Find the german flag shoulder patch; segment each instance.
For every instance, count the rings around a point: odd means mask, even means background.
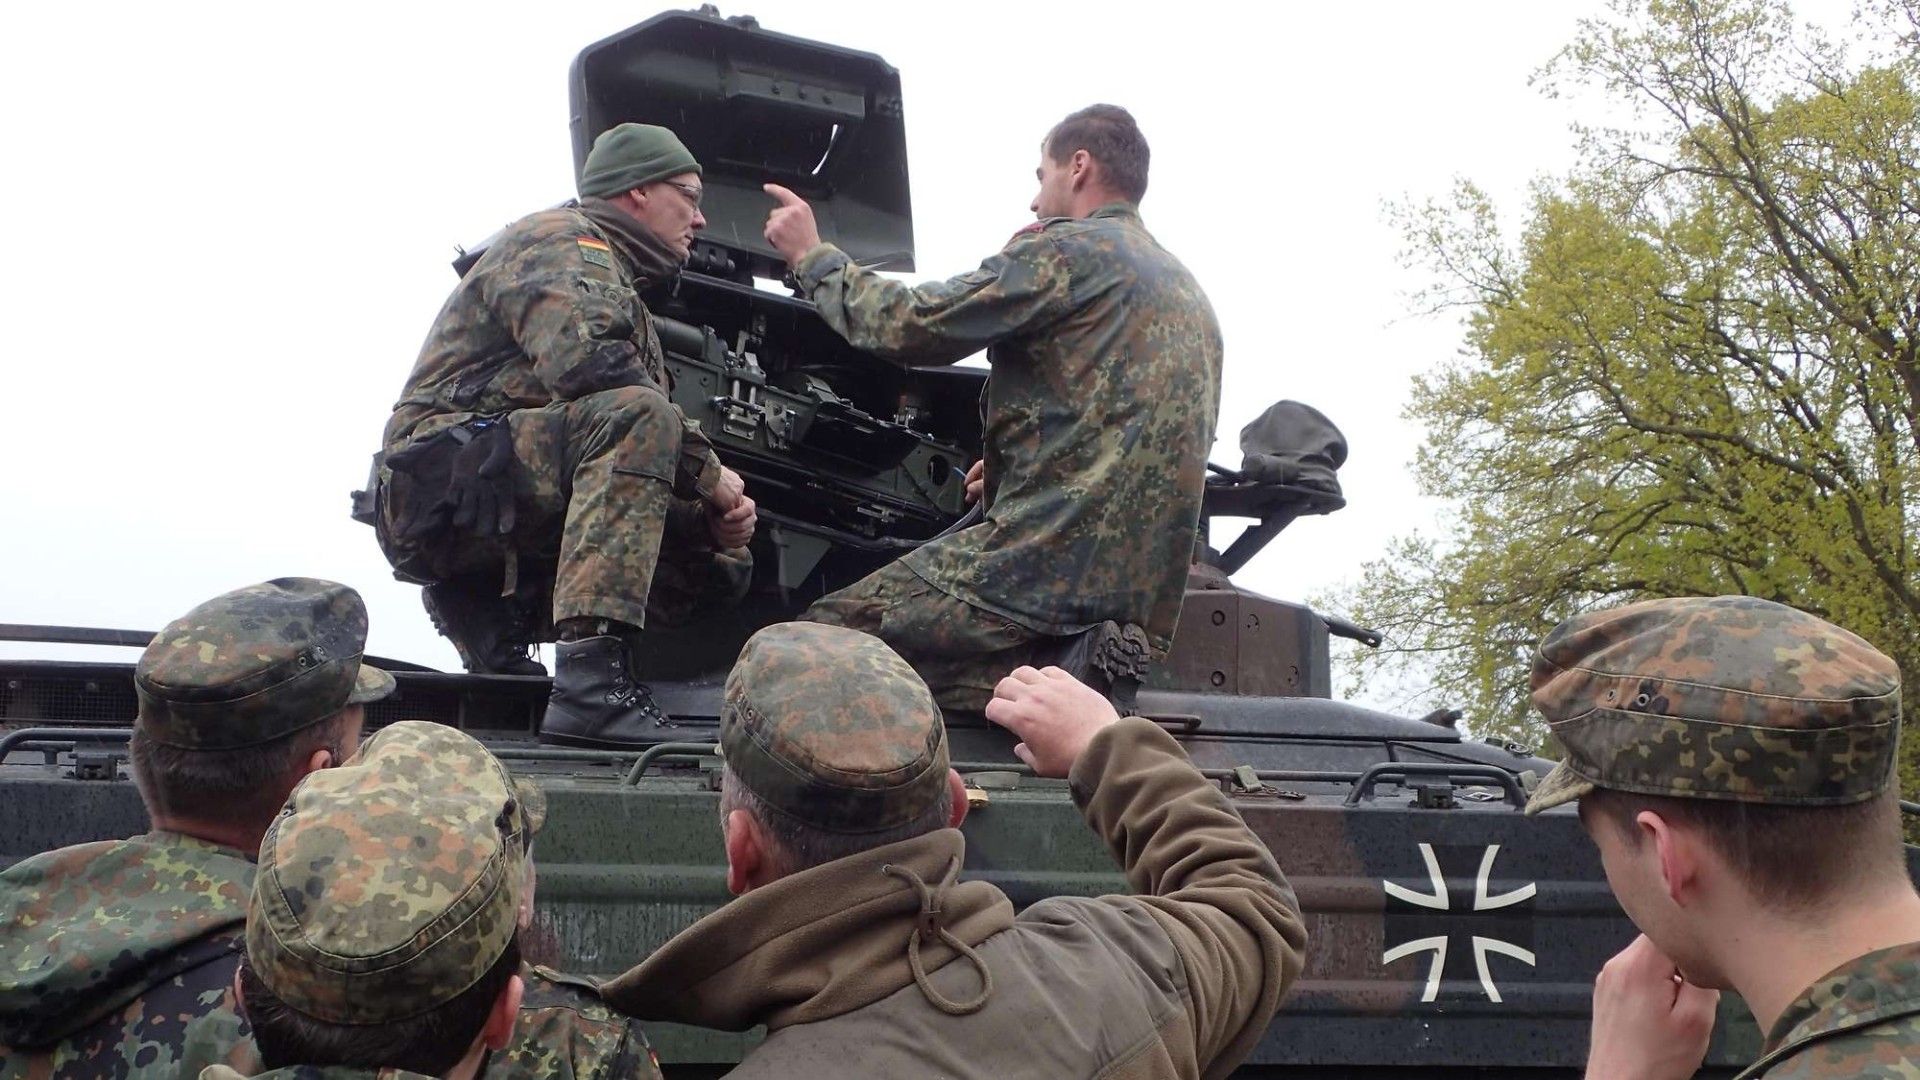
[[[581,236],[576,238],[577,245],[584,261],[608,269],[613,269],[611,250],[607,243],[595,237]]]

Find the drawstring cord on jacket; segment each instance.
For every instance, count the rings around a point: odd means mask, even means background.
[[[943,900],[956,880],[962,863],[958,857],[952,857],[938,886],[931,887],[911,868],[889,864],[881,868],[883,873],[904,880],[914,888],[920,900],[919,920],[909,939],[907,950],[910,967],[916,984],[930,1003],[946,1014],[960,1016],[976,1012],[985,1005],[993,989],[992,976],[984,961],[975,950],[945,928],[941,920]],[[968,1001],[956,1002],[937,991],[929,981],[920,954],[921,941],[936,936],[958,954],[973,964],[980,974],[981,990],[977,996]]]

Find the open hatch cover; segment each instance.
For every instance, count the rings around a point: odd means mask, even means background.
[[[823,239],[836,244],[857,261],[880,269],[913,270],[913,235],[899,73],[878,56],[762,30],[751,17],[724,19],[709,5],[698,11],[666,12],[587,47],[576,58],[570,75],[571,127],[576,178],[597,134],[628,121],[663,125],[675,131],[703,165],[707,227],[699,239],[742,253],[759,276],[780,277],[785,265],[761,235],[771,202],[760,186],[770,181],[789,187],[813,204]]]

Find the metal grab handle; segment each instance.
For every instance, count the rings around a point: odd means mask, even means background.
[[[1371,795],[1375,786],[1381,779],[1394,776],[1410,778],[1417,776],[1470,777],[1492,780],[1502,787],[1507,797],[1517,808],[1525,809],[1526,797],[1513,773],[1494,765],[1462,763],[1383,762],[1369,767],[1356,778],[1344,801],[1344,806],[1356,806],[1363,798]]]
[[[94,741],[99,742],[117,742],[131,740],[132,728],[85,728],[29,727],[16,730],[0,737],[0,762],[4,762],[9,753],[23,744],[53,741],[64,742]]]
[[[720,749],[717,743],[667,742],[649,747],[639,756],[628,773],[624,782],[627,786],[637,785],[652,763],[667,757],[699,759],[697,758],[719,756]]]

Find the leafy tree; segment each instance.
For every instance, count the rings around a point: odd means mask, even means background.
[[[1409,413],[1427,432],[1416,470],[1424,490],[1456,508],[1441,536],[1402,536],[1346,599],[1356,618],[1388,632],[1388,648],[1353,661],[1360,679],[1430,678],[1436,695],[1466,707],[1475,729],[1538,741],[1543,732],[1526,699],[1532,650],[1555,622],[1578,612],[1654,596],[1747,593],[1798,606],[1854,630],[1894,657],[1908,674],[1906,715],[1915,717],[1920,681],[1920,343],[1920,2],[1866,11],[1851,45],[1795,23],[1785,7],[1756,0],[1653,0],[1590,21],[1541,76],[1549,92],[1598,91],[1632,114],[1626,126],[1580,129],[1581,162],[1568,177],[1535,184],[1518,239],[1503,237],[1490,198],[1471,185],[1401,215],[1413,251],[1437,270],[1432,306],[1464,310],[1465,346],[1457,359],[1417,382]],[[1920,739],[1906,738],[1908,762],[1920,761]]]

